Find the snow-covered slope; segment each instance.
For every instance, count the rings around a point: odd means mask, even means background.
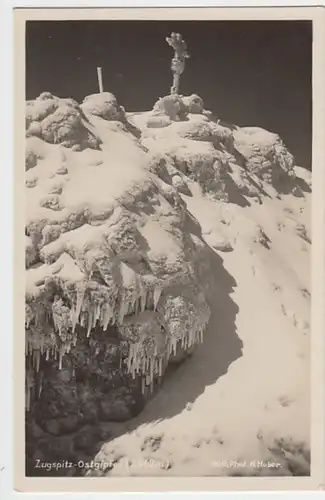
[[[310,222],[311,172],[295,165],[294,158],[277,135],[256,127],[228,129],[213,119],[198,96],[161,98],[150,112],[126,114],[111,94],[89,96],[80,107],[74,101],[57,99],[47,93],[27,105],[26,176],[26,247],[27,393],[30,457],[59,448],[69,449],[70,456],[81,457],[75,440],[87,432],[85,424],[99,427],[98,446],[83,449],[84,456],[111,464],[104,470],[87,471],[91,475],[229,475],[307,474],[309,470],[309,407]],[[94,374],[97,382],[89,383]]]

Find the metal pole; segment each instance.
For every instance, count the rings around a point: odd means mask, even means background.
[[[102,73],[102,69],[101,67],[97,67],[97,72],[99,88],[99,92],[102,93],[103,93],[103,82]]]

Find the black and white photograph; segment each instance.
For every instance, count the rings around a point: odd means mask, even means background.
[[[25,21],[25,136],[24,143],[25,165],[24,185],[25,269],[24,461],[26,478],[107,478],[127,477],[176,478],[286,478],[311,476],[311,302],[313,119],[313,21],[309,19],[218,19],[218,13],[214,19],[34,19]]]

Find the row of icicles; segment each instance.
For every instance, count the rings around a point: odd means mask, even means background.
[[[35,385],[33,372],[39,372],[41,356],[45,355],[45,360],[54,359],[59,359],[59,369],[62,370],[62,360],[64,355],[70,352],[72,346],[76,346],[77,338],[74,334],[77,323],[83,327],[87,328],[87,337],[89,338],[98,321],[105,332],[110,324],[116,323],[116,316],[112,307],[107,303],[95,304],[87,311],[82,311],[85,290],[79,290],[77,294],[76,304],[71,310],[63,304],[62,299],[58,298],[52,304],[52,315],[55,329],[60,336],[70,328],[70,340],[63,342],[59,348],[57,346],[45,347],[40,334],[35,349],[35,343],[27,339],[26,354],[30,356],[32,361],[32,367],[28,368],[26,376],[26,409],[30,409],[31,391]],[[203,342],[203,335],[205,324],[195,325],[187,331],[183,332],[181,337],[169,336],[164,354],[147,357],[142,348],[141,342],[130,343],[128,357],[126,365],[128,373],[134,378],[137,376],[141,377],[141,388],[143,395],[147,386],[152,393],[155,376],[161,378],[171,356],[176,355],[177,345],[184,349],[188,349],[195,344]],[[140,295],[134,294],[129,301],[121,301],[117,322],[122,323],[126,314],[144,312],[151,299],[155,311],[161,295],[161,288],[155,287],[151,297],[147,290]],[[38,395],[39,397],[42,389],[40,385]],[[95,355],[99,354],[97,349]]]
[[[85,291],[83,288],[77,291],[77,298],[76,305],[72,307],[71,311],[69,310],[72,332],[74,333],[76,325],[79,323],[83,328],[87,327],[87,337],[89,337],[92,329],[96,326],[98,321],[105,332],[110,324],[115,324],[117,319],[115,314],[114,307],[107,302],[103,302],[102,304],[96,303],[86,311],[82,311],[82,307],[84,299]],[[152,298],[150,296],[150,291],[143,288],[139,292],[129,293],[121,299],[118,317],[118,323],[123,323],[125,316],[131,313],[137,315],[140,311],[144,312],[152,299],[153,307],[156,310],[162,291],[161,287],[155,286],[152,293]],[[61,325],[59,321],[56,321],[57,311],[57,302],[54,302],[52,308],[55,329],[60,333]],[[62,303],[60,305],[62,309]]]

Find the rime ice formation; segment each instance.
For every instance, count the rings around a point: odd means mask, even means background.
[[[252,252],[273,251],[273,229],[264,226],[259,220],[259,215],[273,202],[275,218],[282,209],[279,204],[283,195],[300,201],[302,209],[311,187],[310,175],[305,169],[295,166],[294,158],[277,135],[258,128],[248,127],[231,129],[222,125],[205,109],[202,99],[196,95],[185,97],[176,94],[160,98],[151,111],[143,113],[126,113],[111,93],[96,94],[86,97],[81,105],[70,99],[62,99],[45,92],[35,100],[27,102],[26,117],[26,349],[26,405],[32,444],[37,426],[42,428],[40,442],[47,446],[48,440],[99,419],[110,421],[124,421],[139,413],[144,404],[160,387],[168,366],[204,342],[204,335],[211,322],[211,292],[218,282],[222,264],[213,264],[215,252],[230,252],[244,244]],[[299,222],[293,209],[278,221],[294,232],[306,251],[310,238],[307,221]],[[303,302],[297,322],[305,326],[308,317],[308,307]],[[243,207],[251,207],[254,215],[250,220]],[[30,444],[30,458],[36,447]]]

